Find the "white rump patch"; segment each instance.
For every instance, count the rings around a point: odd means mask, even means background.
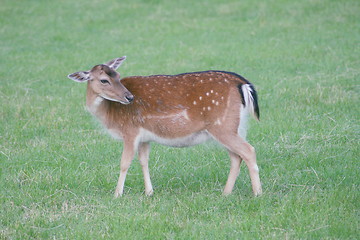
[[[243,104],[241,104],[240,115],[240,123],[238,129],[238,133],[242,138],[246,139],[247,131],[247,122],[249,113],[255,114],[254,113],[254,100],[252,96],[252,90],[249,84],[245,84],[241,86],[241,88],[243,95],[245,103],[245,108]]]
[[[246,140],[247,132],[247,128],[248,112],[246,108],[245,109],[243,105],[241,105],[240,110],[240,122],[238,128],[238,135],[244,139]]]

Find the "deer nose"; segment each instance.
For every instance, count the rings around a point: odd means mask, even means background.
[[[133,101],[134,100],[134,96],[130,93],[129,93],[124,97],[127,99],[129,103]]]

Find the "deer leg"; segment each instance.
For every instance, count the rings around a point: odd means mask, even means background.
[[[241,137],[235,134],[226,134],[222,133],[212,132],[211,134],[230,151],[237,155],[244,160],[248,168],[252,186],[252,189],[255,196],[261,195],[262,191],[259,175],[259,169],[256,160],[256,156],[255,149]],[[229,177],[231,182],[228,184],[232,184],[233,179],[233,175],[237,172],[233,169],[233,174],[231,170]],[[229,190],[227,187],[225,190]],[[224,191],[226,195],[227,192]]]
[[[135,153],[135,147],[133,142],[125,142],[124,140],[124,146],[121,159],[120,166],[120,174],[115,192],[115,199],[123,194],[125,180],[126,178],[127,172],[134,157]]]
[[[145,188],[145,193],[147,196],[151,196],[153,193],[153,189],[150,177],[148,164],[150,149],[150,144],[148,143],[140,143],[139,146],[138,151],[138,155],[139,159],[142,169],[144,178]]]
[[[227,195],[231,193],[233,189],[236,179],[239,174],[240,169],[240,165],[242,161],[242,159],[236,154],[230,151],[229,152],[231,163],[231,165],[229,174],[223,193],[225,195]]]

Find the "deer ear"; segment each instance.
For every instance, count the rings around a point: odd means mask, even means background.
[[[76,72],[68,75],[68,78],[77,82],[84,82],[90,80],[90,72],[86,71],[82,71],[80,72]]]
[[[106,65],[111,68],[115,70],[119,67],[120,67],[120,66],[126,58],[126,56],[122,56],[124,57],[114,59],[110,61],[105,64]]]

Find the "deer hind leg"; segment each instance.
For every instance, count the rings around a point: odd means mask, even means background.
[[[115,199],[123,194],[124,186],[125,181],[127,173],[133,158],[134,158],[136,146],[135,146],[134,142],[132,142],[124,141],[124,146],[121,159],[120,166],[120,173],[117,185],[115,192]]]
[[[229,174],[223,193],[225,195],[227,195],[231,193],[233,189],[236,179],[239,174],[240,170],[240,165],[242,161],[242,160],[238,155],[234,153],[229,150],[230,159],[231,161],[231,165]]]
[[[147,196],[151,196],[153,193],[153,189],[150,177],[148,164],[150,149],[150,144],[148,143],[141,143],[139,144],[138,153],[139,160],[142,168],[144,178],[145,188],[145,193]]]
[[[229,176],[228,181],[224,190],[224,194],[229,194],[232,190],[235,180],[239,170],[237,166],[240,165],[240,158],[244,160],[248,168],[252,186],[252,189],[255,196],[260,195],[262,192],[260,180],[259,175],[259,169],[256,160],[256,156],[254,148],[252,146],[239,136],[235,134],[226,134],[218,132],[210,133],[231,152],[230,156],[231,158],[232,164]],[[238,160],[235,160],[237,156]]]

